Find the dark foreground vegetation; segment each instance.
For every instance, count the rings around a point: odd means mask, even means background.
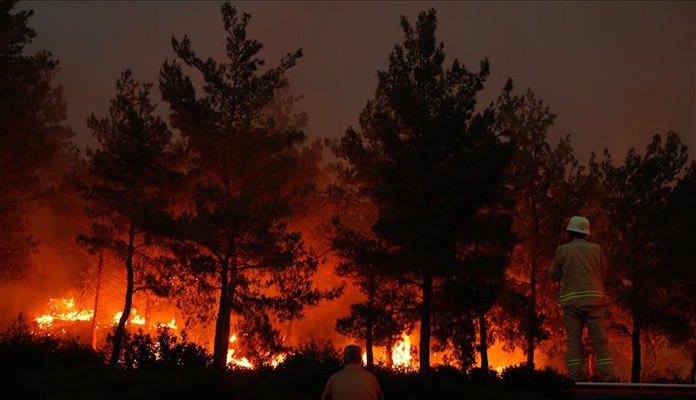
[[[366,346],[366,365],[374,366],[373,347],[389,348],[404,334],[418,329],[419,375],[378,372],[388,398],[532,398],[556,394],[557,377],[528,370],[511,370],[500,379],[431,369],[430,351],[448,352],[465,372],[479,363],[488,371],[488,348],[494,343],[524,351],[528,368],[538,365],[535,354],[561,358],[563,326],[556,285],[545,276],[557,247],[565,241],[564,222],[572,215],[584,215],[592,221],[592,240],[605,248],[610,266],[606,278],[610,338],[617,361],[630,360],[630,382],[641,382],[664,348],[680,351],[691,362],[690,382],[696,382],[696,307],[695,245],[696,163],[677,132],[656,133],[643,152],[631,148],[622,160],[605,149],[583,162],[575,156],[570,135],[550,141],[555,116],[531,88],[521,93],[510,78],[498,89],[487,82],[492,67],[486,58],[473,70],[457,60],[447,61],[443,43],[437,39],[437,10],[421,11],[415,21],[400,17],[403,38],[388,55],[389,65],[376,73],[378,82],[353,129],[312,142],[304,131],[309,116],[297,108],[302,88],[291,89],[288,76],[304,52],[295,49],[276,63],[264,64],[262,44],[246,33],[251,16],[227,1],[220,8],[226,52],[219,61],[201,53],[196,38],[172,36],[155,84],[137,81],[130,68],[120,72],[107,114],[84,116],[96,147],[83,148],[70,140],[75,132],[65,124],[68,106],[55,79],[59,63],[48,51],[29,52],[36,33],[29,24],[33,12],[15,8],[17,0],[0,0],[0,267],[0,283],[28,282],[35,271],[51,289],[27,285],[42,297],[69,286],[91,300],[91,338],[114,306],[121,309],[109,346],[99,353],[20,332],[5,339],[0,360],[4,384],[0,398],[132,398],[169,396],[203,398],[317,398],[327,376],[339,368],[335,356],[317,357],[301,350],[277,370],[228,372],[226,359],[234,332],[247,334],[237,343],[254,365],[262,365],[269,357],[286,351],[280,326],[306,317],[305,310],[353,293],[351,308],[325,319],[338,333]],[[185,323],[215,328],[211,356],[195,343],[169,334],[154,339],[128,330],[137,310],[158,302],[177,308]],[[345,285],[336,287],[320,278],[319,269],[332,268]],[[81,255],[78,263],[48,259],[67,250]],[[489,104],[482,103],[484,86],[499,93]],[[34,231],[56,239],[39,243]],[[60,277],[73,277],[64,285],[52,284]],[[0,300],[17,296],[6,289]]]
[[[0,343],[0,369],[5,372],[1,375],[0,399],[176,399],[189,398],[212,399],[319,399],[327,378],[341,367],[337,351],[327,342],[304,344],[275,369],[217,371],[210,367],[212,358],[206,351],[191,343],[162,332],[155,339],[147,335],[133,334],[126,344],[125,355],[119,368],[114,369],[107,366],[105,355],[75,341],[35,336],[26,331],[15,329],[4,334]],[[524,367],[508,368],[501,376],[476,370],[464,373],[451,367],[438,367],[425,376],[412,372],[398,372],[378,368],[375,372],[388,399],[438,399],[442,398],[493,399],[555,399],[568,398],[568,382],[551,370],[532,371]]]

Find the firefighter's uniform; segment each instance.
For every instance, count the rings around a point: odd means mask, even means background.
[[[589,242],[583,238],[575,238],[569,243],[558,247],[553,262],[548,270],[549,278],[560,283],[560,287],[558,301],[562,307],[567,340],[566,364],[569,376],[576,381],[586,380],[583,367],[582,335],[584,326],[586,326],[595,351],[595,365],[600,372],[604,381],[615,381],[613,362],[608,349],[606,331],[603,325],[606,304],[603,279],[607,266],[605,254],[599,245]],[[567,230],[589,234],[589,221],[581,217],[572,217]],[[581,229],[574,229],[579,222]]]

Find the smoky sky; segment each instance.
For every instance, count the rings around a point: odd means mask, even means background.
[[[378,70],[387,68],[389,52],[404,39],[399,20],[402,14],[414,23],[419,12],[433,8],[437,10],[439,40],[444,42],[447,66],[456,58],[475,71],[485,57],[490,61],[491,73],[479,101],[483,106],[494,100],[509,76],[520,94],[530,87],[558,117],[548,136],[552,142],[569,133],[578,157],[584,162],[593,150],[599,154],[607,147],[615,157],[622,158],[631,146],[642,152],[654,134],[675,130],[689,146],[692,159],[696,144],[696,2],[593,2],[363,2],[264,2],[235,2],[238,11],[250,13],[249,36],[264,43],[263,59],[273,66],[287,53],[302,47],[305,54],[288,76],[294,93],[306,96],[297,106],[309,116],[306,132],[310,138],[339,137],[349,125],[357,127],[358,115],[376,88]],[[29,22],[38,33],[30,50],[47,49],[61,62],[57,82],[64,86],[70,125],[76,133],[75,142],[81,146],[93,144],[84,121],[90,113],[105,116],[119,73],[130,67],[138,80],[155,83],[163,60],[175,58],[170,45],[171,36],[189,35],[197,55],[224,60],[224,34],[219,2],[154,1],[150,2],[20,2],[19,9],[33,8],[35,15]]]

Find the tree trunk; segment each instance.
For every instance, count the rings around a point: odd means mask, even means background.
[[[213,368],[223,371],[226,367],[230,336],[231,303],[229,297],[229,262],[223,262],[221,266],[220,280],[221,290],[219,302],[219,310],[217,316],[215,333],[213,359]]]
[[[99,302],[101,287],[101,282],[103,270],[103,251],[99,251],[97,259],[97,274],[95,294],[93,310],[94,310],[93,315],[90,331],[90,341],[92,349],[96,351],[97,349],[97,332],[98,322]]]
[[[393,366],[393,348],[394,342],[390,337],[387,342],[385,348],[386,367],[390,370]]]
[[[485,314],[483,311],[479,311],[478,313],[480,337],[480,349],[479,349],[481,360],[481,368],[485,371],[489,371],[489,363],[487,351],[487,326],[485,318]]]
[[[122,343],[125,333],[125,327],[130,315],[132,304],[132,299],[134,288],[134,270],[133,263],[134,249],[135,229],[131,224],[129,231],[127,254],[126,260],[127,276],[127,284],[124,308],[113,338],[113,343],[112,352],[109,365],[113,368],[117,366],[120,358]]]
[[[420,345],[419,352],[420,358],[419,373],[424,374],[430,371],[430,339],[431,317],[432,289],[432,278],[428,273],[424,273],[423,279],[421,312],[420,339]]]
[[[365,349],[367,369],[371,371],[375,370],[375,362],[374,355],[372,351],[373,340],[372,335],[372,330],[374,329],[375,301],[375,291],[377,290],[375,286],[375,278],[371,268],[370,270],[369,268],[367,277],[368,281],[368,297],[367,301],[368,307],[367,311],[368,313],[365,320]]]
[[[372,329],[372,325],[370,321],[367,322],[368,328],[366,339],[366,365],[367,369],[371,371],[374,370],[374,363],[373,346]]]
[[[527,358],[526,363],[528,368],[534,369],[535,342],[537,329],[537,277],[539,265],[537,247],[539,243],[540,231],[539,212],[537,205],[536,193],[531,193],[532,222],[533,224],[533,242],[531,248],[530,294],[530,306],[527,324],[526,339],[527,348],[526,351]],[[536,156],[533,151],[533,156]]]
[[[366,366],[368,370],[373,371],[374,369],[373,341],[374,309],[374,291],[372,286],[369,294],[368,307],[368,314],[366,320],[366,341],[365,345],[366,349]]]
[[[537,295],[537,277],[538,265],[535,254],[532,255],[530,282],[530,308],[527,322],[526,341],[527,346],[526,351],[527,358],[526,363],[527,367],[533,369],[534,365],[536,323],[537,315],[536,317]]]
[[[633,325],[631,337],[632,349],[632,358],[631,381],[633,383],[640,383],[641,367],[641,341],[640,343],[641,329],[639,319],[634,311]]]

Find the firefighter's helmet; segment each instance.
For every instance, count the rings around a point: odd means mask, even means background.
[[[573,216],[569,221],[568,225],[566,230],[587,235],[591,234],[590,233],[590,223],[588,219],[584,217],[580,216]]]

